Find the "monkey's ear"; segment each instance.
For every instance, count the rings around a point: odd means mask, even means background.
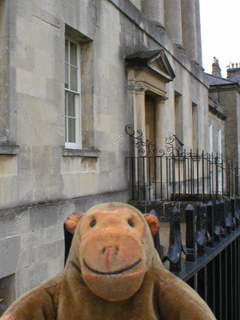
[[[70,214],[64,224],[65,224],[66,229],[72,234],[74,234],[75,230],[77,226],[77,225],[83,216],[85,214],[81,213],[76,213],[74,214]]]
[[[153,236],[159,231],[160,225],[158,218],[151,214],[144,214],[144,217],[149,226],[152,236]]]

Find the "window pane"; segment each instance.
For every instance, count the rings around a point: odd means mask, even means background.
[[[70,89],[74,91],[77,91],[77,68],[71,66],[70,69]]]
[[[71,42],[70,43],[70,64],[76,66],[77,66],[77,45]]]
[[[65,64],[65,88],[69,88],[69,65],[67,64]]]
[[[69,62],[68,59],[68,40],[65,40],[65,62]]]
[[[71,117],[75,117],[75,96],[74,94],[69,92],[68,95],[68,116]]]
[[[74,119],[68,118],[68,142],[72,143],[76,143],[75,127],[75,124],[76,120]]]
[[[65,117],[65,142],[68,142],[67,127],[68,129],[67,124],[67,119],[69,118]]]
[[[65,116],[69,115],[68,114],[68,94],[69,94],[66,90],[65,93]]]

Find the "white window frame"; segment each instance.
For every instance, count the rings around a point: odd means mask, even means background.
[[[65,142],[65,146],[66,148],[75,149],[81,149],[82,147],[82,132],[81,127],[82,129],[81,120],[81,52],[80,43],[75,42],[71,38],[67,37],[64,39],[68,41],[68,61],[69,71],[68,76],[69,88],[65,88],[64,92],[65,96]],[[67,116],[66,113],[67,108],[66,107],[66,92],[70,92],[74,94],[75,96],[75,116],[76,120],[75,127],[75,133],[76,141],[75,143],[69,142],[68,141],[68,121],[66,121]],[[71,67],[70,60],[70,44],[71,42],[77,45],[77,91],[74,91],[70,89],[70,65]],[[66,63],[64,58],[64,68]]]
[[[210,124],[209,127],[209,153],[211,154],[213,151],[213,137],[212,128],[212,124]]]
[[[219,157],[222,153],[222,136],[221,129],[218,129],[218,151]]]

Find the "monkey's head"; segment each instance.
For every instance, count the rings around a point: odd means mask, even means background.
[[[78,219],[69,218],[66,222],[66,227],[69,224],[74,235],[72,246],[68,263],[71,263],[71,259],[74,259],[81,271],[82,276],[89,289],[98,296],[106,300],[113,301],[123,300],[127,299],[137,292],[141,285],[145,274],[148,270],[155,251],[152,237],[159,229],[159,223],[158,219],[151,215],[147,215],[143,216],[140,211],[129,205],[118,203],[109,203],[94,207],[84,214],[78,215]],[[75,231],[73,225],[77,226]]]

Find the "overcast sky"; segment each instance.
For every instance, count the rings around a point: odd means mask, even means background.
[[[213,57],[215,56],[219,61],[222,72],[222,76],[226,78],[226,66],[230,63],[240,63],[240,34],[239,30],[240,22],[240,0],[200,0],[201,20],[202,49],[203,59],[203,67],[207,73],[211,73]]]

